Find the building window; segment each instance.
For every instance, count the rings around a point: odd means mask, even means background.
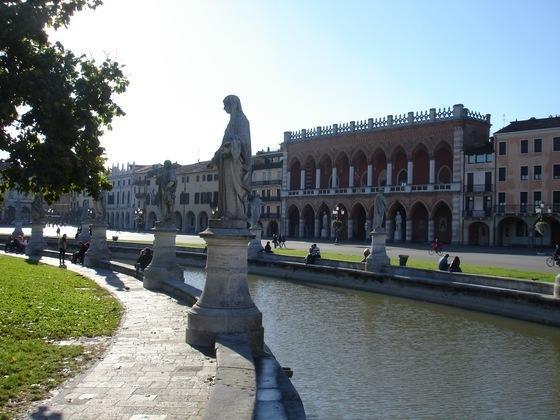
[[[555,213],[559,213],[560,211],[560,191],[553,191],[553,212]]]
[[[553,151],[560,151],[560,137],[554,137],[553,140]]]
[[[542,151],[542,139],[538,138],[540,139],[534,139],[534,152],[537,153],[541,153]]]
[[[560,164],[554,164],[553,167],[553,179],[560,179]]]
[[[206,193],[202,192],[204,193],[201,193],[200,202],[202,204],[206,204],[207,202],[206,197],[207,199],[207,197]]]
[[[198,193],[195,193],[194,200],[194,204],[199,204],[200,198],[200,193],[196,192]]]
[[[534,191],[533,194],[533,203],[535,211],[537,211],[537,209],[540,209],[542,201],[542,196],[541,191]]]
[[[506,142],[499,142],[499,149],[498,154],[501,155],[506,155]]]
[[[520,151],[523,154],[527,154],[528,152],[528,140],[521,140]]]
[[[528,178],[528,166],[521,166],[520,169],[520,179],[523,180],[527,180]]]
[[[213,202],[214,206],[217,206],[218,200],[218,192],[213,192]]]
[[[206,179],[206,175],[203,174],[202,177],[202,181],[205,181]]]
[[[467,196],[465,199],[465,209],[468,211],[466,212],[471,212],[474,208],[474,197],[472,196]]]
[[[498,181],[502,182],[505,181],[506,181],[506,169],[505,167],[502,167],[498,168]]]
[[[188,175],[186,178],[186,183],[189,183],[190,179]]]
[[[196,176],[196,181],[199,182],[199,175]]]
[[[528,193],[526,192],[520,192],[520,210],[521,212],[525,212],[527,211]]]
[[[280,215],[280,206],[276,206],[276,213],[279,218]]]
[[[535,165],[534,168],[534,180],[542,180],[542,166],[540,165]]]
[[[498,195],[498,205],[500,212],[504,212],[505,211],[506,199],[505,192],[499,192]]]

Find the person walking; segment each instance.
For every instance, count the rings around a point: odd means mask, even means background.
[[[60,226],[58,226],[56,230],[56,236],[59,237],[60,237]]]
[[[61,238],[60,238],[58,242],[59,252],[59,267],[66,267],[65,262],[65,255],[67,247],[67,235],[63,234]]]

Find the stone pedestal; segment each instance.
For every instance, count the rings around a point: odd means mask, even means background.
[[[176,239],[177,229],[166,225],[162,225],[157,221],[155,228],[151,229],[154,234],[153,253],[153,258],[150,264],[144,271],[144,275],[143,284],[144,288],[151,290],[158,290],[163,282],[170,280],[183,281],[183,271],[177,263],[176,256]]]
[[[381,269],[386,266],[390,265],[390,260],[386,252],[386,231],[383,229],[376,229],[371,232],[371,254],[367,257],[366,261],[365,266],[366,271],[374,272],[383,270]]]
[[[82,230],[77,239],[84,242],[90,241],[92,236],[89,232],[90,223],[89,221],[87,222],[82,222],[81,227]]]
[[[89,248],[85,255],[84,261],[84,265],[88,267],[108,267],[111,256],[108,246],[107,247],[106,233],[108,225],[104,223],[94,223],[92,226],[92,234]]]
[[[553,291],[553,296],[558,299],[560,299],[560,274],[556,276]]]
[[[264,251],[261,241],[262,237],[262,228],[258,227],[251,227],[249,231],[255,237],[249,242],[248,249],[248,258],[257,258],[259,254]]]
[[[31,236],[26,247],[26,255],[31,256],[39,256],[43,250],[47,248],[47,244],[44,238],[43,234],[44,222],[32,222],[31,229]]]
[[[20,236],[20,235],[23,236],[24,234],[23,230],[22,229],[22,221],[19,219],[18,219],[14,221],[14,223],[15,227],[12,233],[12,235],[14,238]]]
[[[321,230],[320,235],[322,239],[327,239],[328,237],[328,233],[326,228],[324,226]]]
[[[209,347],[214,345],[218,335],[231,335],[247,340],[255,354],[261,353],[263,348],[263,338],[262,315],[253,302],[249,292],[247,281],[247,243],[252,236],[242,223],[223,223],[219,220],[210,220],[209,228],[199,235],[207,242],[207,263],[206,267],[207,277],[203,293],[197,303],[188,311],[187,318],[186,342],[192,345]]]

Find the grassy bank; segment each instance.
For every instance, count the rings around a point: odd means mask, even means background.
[[[33,264],[19,258],[0,256],[0,418],[11,418],[30,401],[43,399],[49,390],[55,387],[68,377],[76,373],[85,361],[84,348],[78,345],[57,345],[56,341],[73,338],[111,335],[118,326],[122,311],[119,302],[106,291],[92,281],[72,272],[40,264]]]
[[[506,277],[516,279],[533,280],[547,282],[554,282],[554,275],[546,272],[532,271],[486,266],[470,264],[460,264],[464,273],[476,274],[493,276]],[[360,262],[364,256],[325,251],[320,253],[324,259],[347,262]],[[431,270],[437,270],[437,261],[433,260],[427,260],[409,259],[407,263],[408,267]],[[307,255],[307,251],[287,248],[277,248],[273,252],[278,255],[283,255],[303,258]],[[391,265],[398,265],[398,259],[391,258]]]

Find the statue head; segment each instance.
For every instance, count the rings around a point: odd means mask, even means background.
[[[170,160],[165,160],[164,164],[164,168],[167,169],[171,168],[172,164]]]
[[[229,114],[233,114],[239,112],[243,112],[242,109],[241,105],[240,100],[237,96],[233,95],[229,95],[225,97],[223,101],[224,105],[224,110]]]

